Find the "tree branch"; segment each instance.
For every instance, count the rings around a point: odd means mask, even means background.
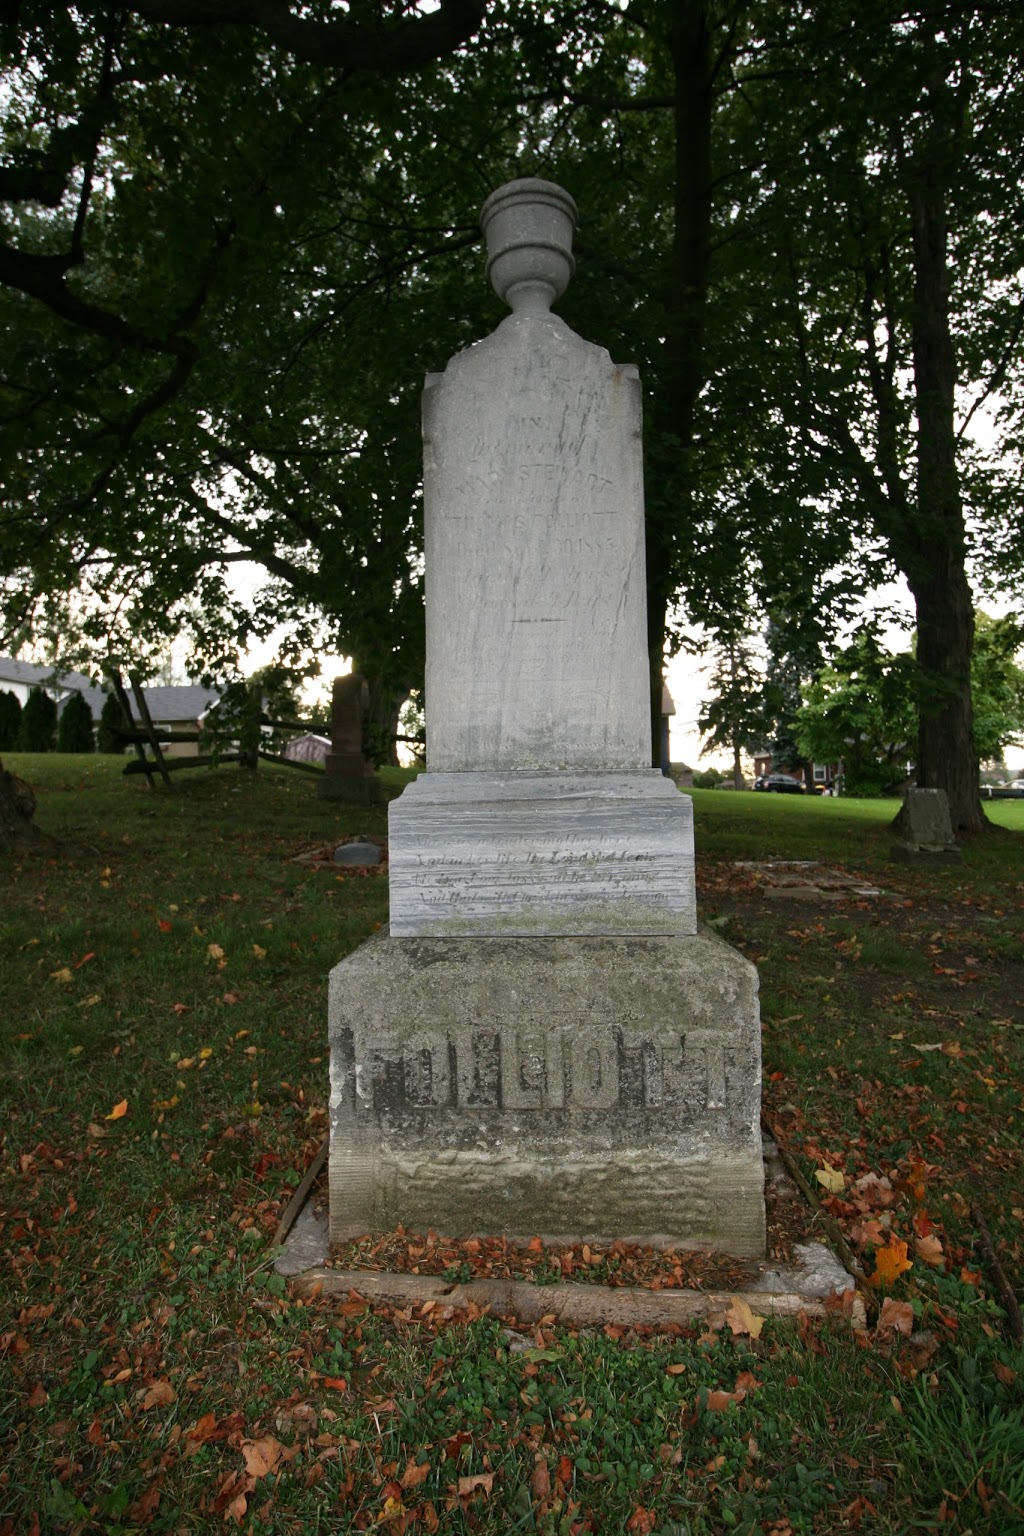
[[[251,529],[240,530],[232,520],[213,507],[188,483],[180,483],[177,491],[205,524],[232,539],[243,547],[237,551],[225,551],[222,546],[186,551],[184,557],[198,569],[202,565],[249,561],[263,565],[268,572],[279,577],[301,593],[315,577],[296,563],[261,545],[258,539],[253,538]]]
[[[1024,330],[1024,300],[1019,305],[1015,319],[1002,352],[990,377],[978,398],[970,406],[956,435],[956,439],[958,443],[962,440],[973,417],[985,402],[1002,387]]]
[[[487,0],[441,0],[436,11],[386,27],[367,28],[345,20],[321,21],[297,15],[285,0],[133,0],[123,8],[153,22],[174,26],[203,27],[231,24],[254,28],[296,58],[329,67],[386,73],[413,69],[454,51],[477,31],[483,19]]]
[[[520,105],[555,103],[559,102],[574,106],[591,107],[610,112],[643,112],[670,109],[674,106],[674,96],[632,97],[604,97],[584,92],[556,91],[528,93],[517,99]]]
[[[104,107],[114,97],[112,80],[115,42],[118,29],[116,16],[112,11],[108,21],[95,103],[87,115],[95,121],[84,163],[82,182],[70,246],[70,257],[73,264],[80,265],[84,259],[84,228],[91,196],[94,172],[105,121]]]
[[[42,255],[21,252],[0,242],[0,282],[36,299],[58,316],[117,343],[180,357],[190,356],[193,350],[191,342],[181,336],[153,337],[141,332],[118,315],[79,297],[67,287],[63,276],[75,263],[72,255]]]

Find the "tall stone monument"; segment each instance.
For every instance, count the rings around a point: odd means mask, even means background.
[[[363,724],[369,697],[369,689],[365,678],[358,674],[349,674],[335,678],[332,689],[331,748],[325,762],[323,776],[317,787],[320,799],[362,804],[376,804],[381,798],[381,790],[373,766],[363,752]]]
[[[331,1240],[401,1223],[461,1236],[477,1231],[708,1243],[745,1256],[764,1252],[764,1214],[760,1130],[760,1044],[756,971],[736,951],[696,926],[691,802],[652,766],[646,643],[640,385],[637,372],[576,335],[550,310],[571,276],[575,203],[559,186],[528,178],[498,189],[482,209],[491,283],[513,312],[486,338],[428,377],[424,397],[427,769],[390,808],[391,925],[331,972]]]

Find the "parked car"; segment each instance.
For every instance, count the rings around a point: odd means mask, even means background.
[[[1024,779],[1018,779],[1002,785],[981,785],[981,793],[983,798],[992,799],[1015,798],[1024,798]]]
[[[801,782],[787,775],[779,773],[760,775],[754,782],[754,790],[761,791],[801,794],[805,791]]]

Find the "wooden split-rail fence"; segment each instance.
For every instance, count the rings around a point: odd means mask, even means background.
[[[156,789],[156,773],[160,776],[165,787],[172,788],[170,774],[181,769],[214,766],[225,763],[236,763],[255,772],[259,758],[308,773],[320,774],[323,770],[312,764],[265,751],[261,748],[169,758],[161,748],[170,744],[199,743],[202,738],[199,731],[172,732],[157,730],[146,702],[140,674],[132,669],[127,675],[138,713],[138,721],[133,715],[131,702],[119,669],[107,668],[105,674],[121,711],[123,726],[114,730],[118,739],[133,747],[136,759],[124,765],[124,775],[144,774],[151,789]],[[257,720],[260,726],[301,732],[313,729],[308,723],[274,719],[261,712]]]

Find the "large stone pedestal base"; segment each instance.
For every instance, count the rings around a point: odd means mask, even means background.
[[[760,1041],[756,970],[716,936],[702,932],[688,937],[618,938],[373,938],[331,972],[329,1018],[331,1070],[330,1214],[332,1242],[397,1225],[461,1236],[480,1232],[710,1245],[741,1256],[761,1256],[765,1237],[760,1125]]]

